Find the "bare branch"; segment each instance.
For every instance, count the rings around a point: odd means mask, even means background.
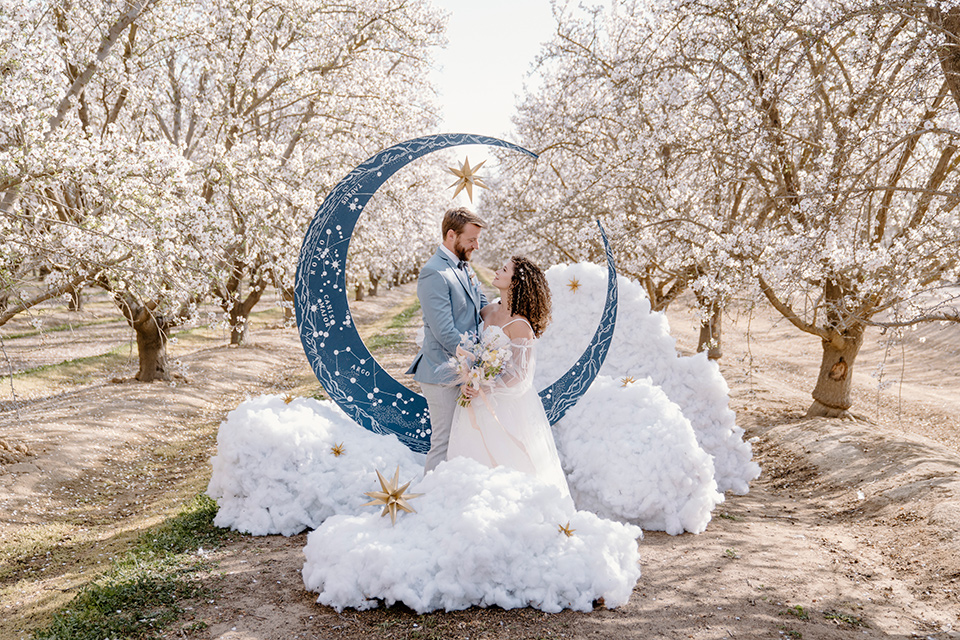
[[[90,273],[80,274],[53,287],[49,288],[26,300],[18,299],[0,314],[0,327],[18,314],[48,300],[65,294],[84,283],[93,280],[94,274]],[[128,253],[121,257],[103,264],[102,267],[113,266],[131,257],[132,253]]]
[[[776,310],[795,326],[802,331],[809,334],[818,336],[825,340],[830,340],[831,336],[829,332],[804,321],[800,317],[793,309],[778,298],[771,287],[762,276],[758,276],[758,280],[761,290]]]

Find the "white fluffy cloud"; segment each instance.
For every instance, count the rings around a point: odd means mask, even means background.
[[[410,478],[423,472],[423,456],[410,451],[395,438],[374,434],[358,426],[333,403],[301,397],[288,404],[279,396],[262,396],[248,400],[229,413],[219,429],[216,454],[211,461],[214,470],[206,493],[217,500],[219,508],[215,525],[257,535],[278,534],[291,535],[315,528],[332,515],[358,512],[360,505],[368,500],[363,494],[379,486],[375,469],[391,474],[399,467],[402,476]],[[337,457],[331,449],[341,443],[344,453]]]
[[[709,361],[704,353],[689,357],[679,356],[665,314],[651,312],[649,302],[640,284],[623,277],[618,277],[619,310],[612,344],[600,374],[615,379],[631,377],[637,380],[648,378],[677,406],[690,424],[701,448],[713,458],[714,474],[718,490],[744,494],[749,490],[749,481],[759,476],[759,466],[752,461],[750,445],[742,439],[743,430],[736,425],[736,416],[728,407],[728,387],[716,363]],[[540,388],[548,386],[571,367],[586,347],[599,323],[607,290],[607,271],[591,262],[574,265],[557,265],[546,271],[553,298],[553,320],[538,345],[538,360],[535,384]],[[597,426],[596,437],[601,438],[609,421],[597,415],[610,411],[603,405],[594,407],[594,412],[579,412],[584,416],[594,416]],[[642,430],[646,427],[642,421],[621,415],[628,422],[622,427]],[[593,404],[591,397],[598,390],[591,387],[578,405]],[[567,285],[575,279],[580,285],[575,291]],[[571,416],[557,426],[566,430]],[[580,424],[573,427],[582,430],[586,425]]]
[[[502,467],[490,469],[474,461],[462,458],[443,463],[408,491],[424,494],[410,501],[417,514],[400,513],[395,527],[372,506],[360,515],[332,517],[308,536],[303,573],[305,587],[319,593],[318,602],[340,609],[347,607],[365,609],[377,606],[379,599],[389,605],[400,601],[420,613],[436,610],[459,610],[474,606],[499,606],[506,609],[531,606],[551,613],[567,608],[589,612],[600,597],[611,608],[626,603],[640,574],[637,540],[641,535],[640,528],[607,520],[585,511],[575,511],[569,500],[562,500],[558,489],[518,471]],[[568,537],[559,527],[568,525],[574,534]]]

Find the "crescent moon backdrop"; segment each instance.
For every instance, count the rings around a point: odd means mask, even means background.
[[[539,393],[551,425],[559,421],[587,390],[596,377],[606,358],[613,336],[618,306],[618,291],[617,278],[614,260],[608,240],[602,225],[597,222],[603,240],[608,267],[608,285],[604,308],[599,325],[590,344],[574,365],[560,379]]]
[[[437,134],[403,142],[383,150],[357,167],[338,183],[321,205],[307,229],[299,256],[294,299],[299,332],[306,356],[327,394],[358,424],[378,434],[394,434],[412,451],[425,453],[429,450],[430,431],[429,416],[425,399],[394,379],[377,363],[363,343],[352,321],[346,290],[346,262],[350,239],[364,207],[380,186],[403,166],[428,153],[449,147],[476,144],[508,148],[536,158],[535,154],[519,146],[496,138],[470,134]],[[604,234],[611,283],[601,323],[589,347],[570,371],[541,394],[552,424],[572,406],[593,380],[605,357],[612,337],[616,313],[616,277],[612,255]]]

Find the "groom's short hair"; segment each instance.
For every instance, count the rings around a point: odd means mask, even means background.
[[[481,228],[486,227],[483,220],[465,207],[458,207],[448,210],[444,215],[442,225],[442,237],[446,238],[448,231],[452,230],[459,236],[467,224],[473,224]]]

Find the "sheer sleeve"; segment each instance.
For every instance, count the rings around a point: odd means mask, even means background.
[[[536,339],[517,339],[510,341],[508,346],[511,356],[504,365],[503,371],[491,383],[491,391],[497,394],[519,394],[528,390],[532,385],[535,369],[535,353]]]

